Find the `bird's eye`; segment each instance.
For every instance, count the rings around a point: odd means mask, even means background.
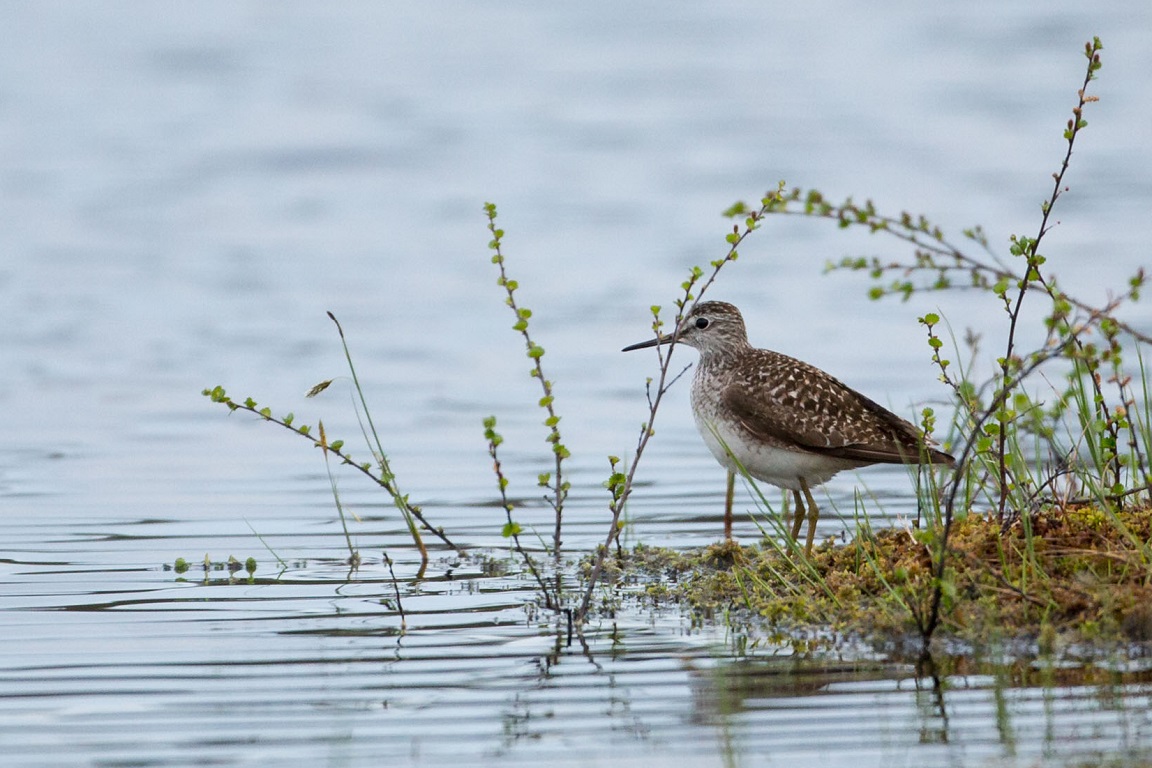
[[[695,324],[696,329],[704,329],[708,327],[710,323],[708,319],[703,317],[701,317],[696,319]]]

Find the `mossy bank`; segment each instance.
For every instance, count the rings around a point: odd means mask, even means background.
[[[1152,640],[1152,565],[1147,542],[1152,538],[1152,509],[1145,507],[1114,513],[1090,505],[1047,508],[1003,526],[995,518],[972,513],[956,520],[949,542],[949,568],[944,576],[941,640],[956,639],[977,647],[1006,642],[1033,644],[1042,654],[1067,646],[1115,647]],[[848,544],[826,541],[809,557],[767,540],[748,546],[726,541],[692,553],[639,545],[615,560],[612,576],[630,597],[658,605],[677,604],[703,621],[723,620],[758,629],[764,636],[819,637],[832,644],[847,636],[894,644],[917,633],[917,616],[926,612],[935,584],[932,566],[931,532],[909,528],[861,529]]]

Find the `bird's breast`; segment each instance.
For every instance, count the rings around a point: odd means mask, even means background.
[[[801,477],[811,486],[819,485],[844,469],[860,466],[860,463],[814,453],[787,441],[750,433],[723,403],[723,391],[730,382],[723,374],[701,367],[694,378],[691,393],[691,404],[696,425],[707,447],[721,465],[736,473],[745,471],[754,478],[788,490],[799,490]],[[766,381],[760,391],[762,396],[779,398],[785,394],[787,382],[779,382],[776,388]]]

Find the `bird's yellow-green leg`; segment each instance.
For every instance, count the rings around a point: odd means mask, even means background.
[[[793,522],[791,530],[791,538],[793,542],[798,542],[799,533],[805,516],[805,510],[802,497],[800,491],[793,491],[795,505],[795,509],[793,515]]]
[[[806,540],[806,554],[810,555],[812,550],[817,522],[819,514],[817,505],[806,482],[803,477],[799,478],[802,491],[808,503],[808,513],[809,525]],[[796,528],[796,535],[799,531],[798,525]]]
[[[726,499],[724,521],[724,534],[726,540],[731,540],[732,534],[734,492],[735,474],[730,471],[727,474]]]

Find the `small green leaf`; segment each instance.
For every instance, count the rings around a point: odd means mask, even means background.
[[[622,486],[626,481],[626,475],[619,472],[613,472],[604,484],[607,489],[615,489],[619,486]]]
[[[510,521],[503,526],[502,533],[503,537],[508,538],[519,535],[522,531],[521,526],[517,523]]]
[[[746,215],[748,212],[748,208],[746,203],[742,201],[737,201],[721,214],[726,218],[733,218],[737,216]]]

